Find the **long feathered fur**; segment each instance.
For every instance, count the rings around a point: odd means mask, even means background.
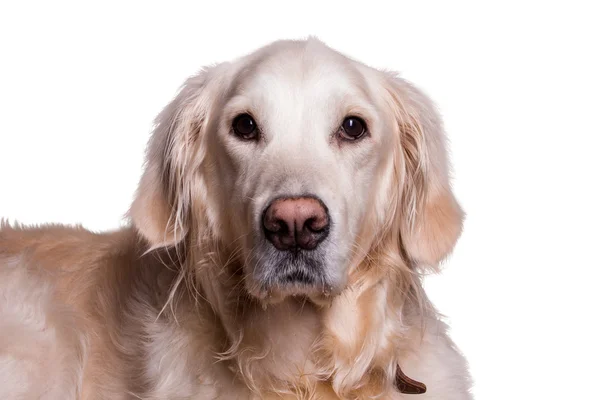
[[[280,42],[233,63],[213,66],[188,79],[174,99],[158,117],[148,148],[145,170],[129,214],[134,227],[113,234],[81,237],[83,245],[66,259],[59,241],[76,233],[60,230],[49,243],[46,233],[4,226],[0,231],[0,262],[0,276],[13,280],[7,260],[21,253],[33,253],[34,269],[62,271],[65,262],[73,262],[67,280],[60,284],[52,301],[68,304],[68,315],[90,319],[77,337],[82,346],[76,386],[86,399],[100,393],[111,398],[200,398],[401,399],[394,385],[398,366],[419,378],[436,377],[427,398],[468,399],[468,378],[463,359],[445,335],[445,327],[421,288],[422,273],[433,270],[450,251],[461,230],[462,213],[450,191],[442,125],[435,110],[425,95],[397,76],[358,65],[311,38],[305,42]],[[379,108],[385,110],[380,129],[389,131],[390,142],[377,163],[373,193],[369,195],[370,208],[361,219],[349,253],[346,284],[339,292],[315,301],[289,296],[272,303],[251,295],[247,289],[249,249],[245,248],[250,232],[238,232],[223,215],[240,212],[238,227],[244,224],[243,212],[223,206],[237,203],[223,194],[223,166],[229,161],[213,131],[220,129],[218,114],[229,95],[242,85],[246,75],[285,69],[261,66],[262,61],[297,52],[308,60],[313,52],[325,60],[336,60],[372,86],[378,88]],[[106,291],[68,295],[79,281]],[[100,335],[93,335],[86,327],[100,330],[101,320],[105,322]],[[98,355],[103,351],[110,356],[101,361]]]

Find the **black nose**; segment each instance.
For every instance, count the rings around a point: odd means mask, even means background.
[[[312,197],[288,197],[278,199],[272,202],[265,211],[263,217],[263,226],[267,238],[278,250],[295,250],[300,249],[313,250],[328,236],[330,222],[326,208],[320,200]]]

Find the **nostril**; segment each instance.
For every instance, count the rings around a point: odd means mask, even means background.
[[[322,232],[326,229],[328,225],[325,219],[324,218],[312,217],[314,218],[310,218],[305,222],[304,226],[309,230],[314,233],[318,233]]]
[[[310,218],[304,224],[307,229],[313,232],[317,232],[320,230],[315,224],[316,219],[314,218]]]
[[[288,228],[288,224],[284,221],[279,219],[265,219],[264,223],[263,224],[265,229],[270,232],[274,233],[287,234],[289,230]]]
[[[321,233],[327,229],[327,224],[317,218],[309,218],[304,224],[304,228],[313,233]]]
[[[290,230],[287,222],[283,220],[279,220],[277,224],[277,229],[274,231],[280,233],[285,234],[289,233]]]
[[[289,222],[285,219],[280,210],[278,204],[274,203],[269,206],[265,211],[263,218],[263,227],[267,232],[280,234],[284,234],[289,233],[290,229],[288,225]]]

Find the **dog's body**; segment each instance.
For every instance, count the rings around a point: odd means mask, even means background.
[[[424,268],[433,268],[452,248],[460,232],[462,214],[450,191],[440,122],[425,96],[403,81],[351,61],[314,40],[303,42],[279,42],[231,64],[221,64],[191,79],[160,117],[149,148],[148,164],[130,213],[133,226],[114,233],[96,234],[80,228],[53,226],[34,228],[3,226],[0,230],[0,397],[24,399],[218,399],[303,398],[324,399],[407,398],[398,377],[402,373],[428,386],[421,399],[469,399],[469,379],[465,361],[448,338],[445,328],[423,293],[418,272]],[[348,96],[365,98],[346,105]],[[357,88],[337,95],[340,87]],[[347,81],[329,75],[337,70]],[[326,123],[327,109],[336,116]],[[267,86],[268,96],[256,89]],[[338,130],[335,120],[345,120]]]

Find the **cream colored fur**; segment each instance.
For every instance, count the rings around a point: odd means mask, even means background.
[[[191,77],[159,117],[148,148],[147,165],[130,211],[131,227],[102,235],[64,226],[21,227],[4,224],[0,230],[0,399],[405,399],[470,399],[467,366],[422,289],[421,273],[435,269],[453,248],[462,228],[462,212],[451,192],[442,124],[431,102],[423,93],[396,75],[376,70],[342,56],[315,39],[277,42],[240,59],[210,67]],[[257,235],[256,220],[266,201],[275,195],[315,193],[327,204],[333,222],[324,263],[330,285],[313,289],[263,288],[255,274],[261,260],[252,258]],[[345,115],[360,115],[369,125],[369,136],[355,143],[340,143],[332,135]],[[257,143],[245,143],[230,132],[231,119],[241,112],[252,112],[264,137]],[[401,395],[393,385],[398,364],[407,375],[428,385],[426,395]]]

